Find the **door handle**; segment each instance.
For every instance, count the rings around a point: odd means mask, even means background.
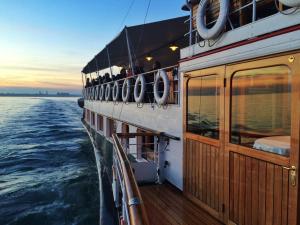
[[[283,167],[283,169],[285,169],[289,171],[289,175],[290,183],[292,186],[296,186],[296,166],[293,166],[289,167]]]

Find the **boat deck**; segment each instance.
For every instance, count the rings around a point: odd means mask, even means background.
[[[186,198],[182,193],[170,184],[164,184],[160,185],[143,186],[140,189],[142,196],[151,225],[223,225],[211,216],[206,212]]]

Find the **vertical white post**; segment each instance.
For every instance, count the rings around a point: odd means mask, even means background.
[[[97,70],[96,72],[98,79],[100,75],[99,72],[98,68],[98,64],[96,56],[95,55],[95,60],[96,64],[95,62],[96,66],[96,70]],[[99,83],[97,84],[100,84],[100,79],[99,79]]]
[[[164,153],[165,144],[166,144],[163,138],[159,137],[157,139],[158,143],[157,147],[158,155],[158,164],[157,164],[159,172],[158,178],[158,182],[161,183],[163,183],[165,179],[165,173],[164,175],[165,165],[165,151]]]

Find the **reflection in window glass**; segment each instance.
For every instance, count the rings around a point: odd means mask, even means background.
[[[242,145],[264,151],[268,151],[274,153],[284,155],[289,155],[290,145],[291,111],[291,76],[288,67],[284,66],[273,66],[275,67],[261,68],[236,72],[233,76],[232,81],[232,97],[231,134],[231,143]]]
[[[188,81],[187,106],[187,131],[204,136],[213,138],[218,140],[219,136],[219,97],[220,91],[219,80],[217,75],[212,75],[206,76],[192,78]]]

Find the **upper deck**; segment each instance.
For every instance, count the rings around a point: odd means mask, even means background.
[[[190,22],[190,31],[185,35],[189,35],[190,41],[188,46],[181,49],[180,60],[180,71],[185,71],[204,68],[236,62],[270,55],[299,49],[300,45],[300,10],[295,10],[295,8],[288,8],[280,6],[283,11],[279,11],[279,9],[274,8],[274,2],[270,8],[271,1],[264,0],[254,4],[257,1],[248,1],[238,4],[234,1],[231,6],[228,16],[225,31],[220,34],[217,38],[206,39],[202,39],[199,34],[196,26],[197,12],[198,4],[192,6],[190,17],[186,22]],[[264,8],[268,8],[268,14],[262,15],[258,13]],[[213,20],[212,24],[217,20]],[[248,18],[247,22],[244,21]]]
[[[142,160],[138,160],[142,152],[139,146],[156,144],[152,156],[146,152],[146,158],[150,169],[150,161],[155,162],[155,168],[151,167],[153,177],[164,178],[183,192],[177,192],[167,186],[146,186],[136,189],[141,191],[144,202],[140,201],[137,205],[144,203],[150,217],[154,210],[159,212],[156,218],[151,218],[152,224],[194,224],[195,222],[211,224],[222,222],[226,224],[281,224],[296,225],[299,213],[299,117],[299,104],[300,14],[298,9],[287,9],[283,7],[281,12],[277,13],[274,8],[262,18],[253,13],[250,21],[222,32],[214,39],[201,39],[191,26],[190,34],[195,34],[195,42],[191,42],[189,46],[181,49],[181,58],[178,66],[166,67],[145,73],[137,73],[122,79],[96,84],[85,88],[85,107],[91,117],[86,118],[98,133],[97,122],[103,123],[104,116],[109,129],[115,126],[110,124],[112,118],[117,123],[115,131],[120,138],[119,142],[125,145],[123,151],[120,143],[114,147],[132,157],[132,145],[136,147],[134,162],[125,159],[123,163],[119,156],[115,154],[114,167],[120,175],[124,174],[121,167],[131,165],[133,169],[127,168],[135,176],[136,180],[141,180],[148,175],[146,166]],[[123,89],[130,93],[128,98],[124,99],[117,95],[117,89],[121,93]],[[251,1],[254,10],[257,2],[261,8],[263,3],[272,4],[268,1]],[[155,90],[160,99],[166,93],[166,99],[162,102],[153,97]],[[135,98],[135,92],[141,93],[144,88],[144,99]],[[136,204],[127,203],[126,194],[124,203],[130,211]],[[104,100],[99,96],[104,93],[104,87],[108,98]],[[212,217],[203,214],[199,207],[209,213]],[[143,130],[152,130],[157,132],[140,132]],[[146,80],[143,88],[141,79]],[[167,75],[158,78],[162,72]],[[122,177],[119,184],[124,185]],[[191,13],[191,23],[194,17]]]
[[[84,92],[85,100],[85,108],[110,118],[128,123],[136,126],[154,130],[158,130],[174,136],[181,137],[182,129],[178,124],[180,121],[181,110],[180,89],[180,80],[178,74],[178,69],[176,65],[169,67],[140,74],[126,78],[95,85],[85,88]],[[154,82],[157,78],[159,71],[166,71],[166,74],[169,80],[169,88],[165,104],[159,104],[154,96]],[[144,98],[139,102],[135,102],[134,92],[136,80],[140,76],[145,76]],[[122,94],[125,80],[128,81],[129,87],[128,99],[124,101]],[[164,92],[163,88],[158,88],[159,93]],[[141,84],[139,84],[137,89],[142,89]],[[118,93],[116,93],[116,89],[119,89]],[[111,94],[107,94],[110,89]],[[160,84],[164,83],[160,80]]]

